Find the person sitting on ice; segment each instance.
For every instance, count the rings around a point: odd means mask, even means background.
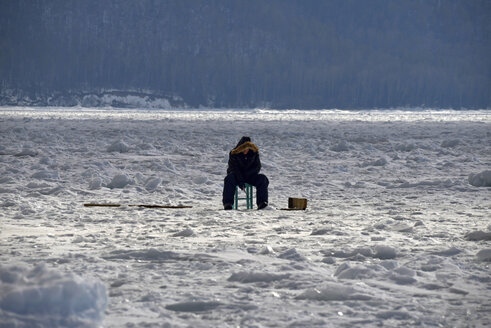
[[[223,199],[224,210],[229,210],[233,208],[233,204],[236,186],[243,190],[245,189],[245,182],[257,188],[256,199],[258,209],[264,209],[268,204],[268,191],[269,179],[263,174],[259,174],[261,167],[259,155],[259,148],[251,142],[251,138],[244,136],[240,140],[235,148],[229,153],[229,157],[227,175],[224,180]]]

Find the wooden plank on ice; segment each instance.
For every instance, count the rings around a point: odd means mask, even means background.
[[[135,205],[128,205],[134,207],[153,208],[162,208],[179,209],[188,208],[192,208],[192,206],[180,205],[152,205],[142,204],[139,204]]]
[[[119,207],[122,205],[118,204],[103,204],[89,203],[85,203],[84,206],[87,207]]]
[[[170,205],[161,205],[141,204],[130,204],[126,206],[132,207],[153,208],[162,208],[175,209],[192,208],[192,206],[180,205],[174,205],[176,206]],[[84,206],[87,207],[120,207],[124,205],[118,204],[109,204],[101,203],[103,204],[95,203],[85,203]]]

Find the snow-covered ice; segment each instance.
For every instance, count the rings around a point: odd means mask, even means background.
[[[410,327],[491,327],[491,189],[489,183],[491,164],[491,111],[415,110],[366,111],[184,110],[151,111],[69,108],[1,108],[0,119],[0,327]],[[270,181],[270,206],[265,210],[222,211],[221,195],[229,151],[242,135],[249,135],[260,148],[263,169]],[[290,197],[308,198],[307,211],[283,211]],[[130,204],[189,205],[193,208],[166,209],[134,207]],[[83,207],[83,203],[123,204],[119,207]]]

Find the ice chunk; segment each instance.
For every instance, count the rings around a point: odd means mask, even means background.
[[[382,319],[389,320],[387,319],[404,320],[408,320],[413,318],[410,313],[406,311],[395,310],[391,310],[389,311],[382,311],[376,314],[376,317]]]
[[[383,267],[378,265],[361,265],[351,266],[346,263],[344,263],[338,267],[334,274],[337,278],[342,279],[359,279],[370,278],[376,276],[378,272],[384,272],[388,271]]]
[[[460,140],[458,139],[451,139],[449,140],[445,140],[441,143],[441,147],[448,148],[453,148],[460,144]]]
[[[388,163],[387,159],[383,158],[379,158],[379,159],[373,161],[369,161],[365,162],[361,165],[362,167],[375,166],[384,166]]]
[[[1,203],[0,202],[0,207],[9,207],[18,206],[17,202],[11,200],[7,200],[5,201]]]
[[[404,223],[397,223],[399,224],[394,224],[391,228],[392,231],[401,232],[413,232],[413,227],[408,225]]]
[[[205,184],[208,180],[209,179],[205,176],[197,176],[192,179],[195,184]]]
[[[117,152],[124,153],[128,152],[130,148],[124,141],[120,140],[113,142],[107,149],[107,152]]]
[[[94,177],[89,183],[89,189],[92,190],[97,190],[101,188],[102,184],[102,179],[99,177]]]
[[[273,248],[269,245],[267,245],[261,249],[259,253],[260,254],[264,255],[271,254],[275,254],[275,252]]]
[[[48,269],[45,264],[32,268],[15,266],[11,267],[0,267],[0,313],[3,313],[2,324],[6,326],[29,326],[33,324],[32,317],[36,318],[35,326],[44,327],[54,327],[58,326],[79,327],[99,326],[102,321],[108,302],[108,298],[105,285],[96,279],[83,278],[76,275],[63,273]]]
[[[341,250],[339,251],[335,251],[331,252],[331,253],[333,257],[342,258],[348,258],[357,254],[352,252],[353,251],[347,251]]]
[[[491,187],[491,170],[486,170],[482,172],[477,174],[470,174],[468,178],[469,183],[473,186],[478,187]]]
[[[325,235],[329,233],[332,229],[328,228],[321,228],[317,229],[314,229],[311,233],[311,235]]]
[[[164,164],[164,166],[170,170],[171,171],[175,171],[176,169],[174,165],[169,159],[165,159]]]
[[[187,237],[194,236],[195,234],[193,230],[189,228],[188,228],[172,235],[175,237]]]
[[[110,254],[102,257],[105,259],[133,259],[138,260],[157,261],[161,261],[176,260],[185,259],[186,257],[179,254],[175,252],[169,251],[161,251],[154,248],[152,248],[145,250],[116,250],[109,253]]]
[[[134,179],[137,183],[141,184],[144,183],[145,179],[144,175],[140,172],[138,172],[134,175]]]
[[[124,188],[126,185],[134,183],[133,182],[133,180],[126,175],[124,174],[119,174],[115,176],[114,176],[110,183],[106,186],[111,189],[120,188]]]
[[[53,171],[41,170],[31,175],[31,178],[39,179],[40,180],[57,180],[59,179],[59,175],[58,171]]]
[[[330,264],[334,264],[336,263],[336,259],[333,257],[324,257],[322,260],[323,263]]]
[[[264,282],[269,282],[281,280],[289,277],[289,274],[276,274],[264,272],[247,272],[243,271],[241,272],[233,273],[228,279],[228,281],[232,281],[245,283]]]
[[[482,261],[490,262],[491,260],[491,250],[489,247],[488,249],[484,249],[478,252],[476,255],[479,260]]]
[[[349,151],[350,147],[348,143],[346,141],[342,141],[337,144],[331,147],[330,150],[333,151],[338,152]]]
[[[467,240],[473,241],[490,240],[491,240],[491,232],[477,231],[472,231],[474,232],[467,233],[464,238]]]
[[[449,292],[456,294],[462,295],[466,295],[470,293],[469,292],[465,290],[453,287],[451,287],[450,289],[449,287]]]
[[[385,166],[388,162],[386,158],[380,158],[376,160],[371,164],[374,166]]]
[[[393,260],[385,260],[380,262],[380,266],[381,266],[388,270],[392,270],[398,267],[398,262]]]
[[[286,259],[293,261],[305,261],[306,259],[303,255],[299,254],[295,248],[292,248],[279,255],[279,258]]]
[[[414,273],[415,272],[406,268],[397,268],[397,269],[390,273],[389,278],[390,279],[401,285],[407,285],[415,283],[417,281],[414,277],[413,279]]]
[[[186,302],[176,303],[165,306],[165,308],[172,311],[181,312],[199,312],[208,311],[216,308],[221,305],[222,305],[222,303],[217,301],[188,301],[190,302]]]
[[[139,148],[142,150],[153,150],[155,149],[153,145],[148,143],[142,143],[138,145],[138,149]]]
[[[450,248],[446,250],[436,252],[432,253],[435,255],[444,256],[453,256],[458,254],[462,252],[460,249],[453,247]]]
[[[17,157],[25,156],[29,156],[33,157],[38,155],[38,151],[29,146],[25,145],[24,145],[23,149],[18,153],[17,153],[13,156],[19,156]]]
[[[6,176],[2,176],[4,177],[0,177],[0,183],[3,184],[7,184],[14,183],[14,179],[12,177]]]
[[[162,181],[160,178],[156,178],[150,178],[146,181],[145,185],[145,189],[150,192],[150,191],[154,191],[159,186]]]
[[[6,147],[2,145],[0,145],[0,155],[6,155],[10,153],[8,152]]]
[[[394,259],[397,255],[397,253],[395,249],[389,246],[379,245],[378,244],[375,248],[375,253],[374,257],[381,259]]]
[[[405,152],[409,152],[417,148],[416,144],[410,143],[408,144],[399,144],[395,146],[395,150]]]
[[[345,286],[340,284],[332,283],[328,283],[321,288],[308,289],[296,297],[296,299],[318,300],[323,301],[333,301],[356,300],[370,300],[372,297],[350,286]]]
[[[353,257],[358,255],[362,255],[364,257],[373,257],[373,251],[369,248],[360,247],[350,251],[341,250],[339,251],[333,251],[327,250],[323,251],[324,254],[339,258],[348,258]]]
[[[360,279],[365,278],[371,276],[371,271],[367,268],[363,266],[359,266],[351,267],[345,263],[345,264],[341,265],[336,271],[334,275],[340,279]]]
[[[40,193],[44,195],[50,195],[57,194],[66,189],[61,186],[56,186],[52,188],[50,188],[42,189],[38,191]]]

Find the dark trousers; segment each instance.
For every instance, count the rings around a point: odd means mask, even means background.
[[[265,175],[261,174],[257,174],[246,178],[245,182],[255,187],[256,187],[256,201],[258,205],[264,202],[268,202],[268,190],[269,180]],[[238,184],[235,176],[232,172],[226,176],[224,180],[223,199],[223,204],[233,204],[235,192],[235,188]]]

